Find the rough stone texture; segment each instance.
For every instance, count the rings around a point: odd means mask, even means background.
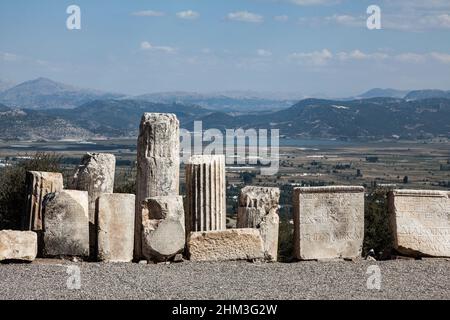
[[[297,259],[304,260],[331,259],[349,259],[356,258],[361,256],[364,233],[364,188],[351,186],[337,187],[299,188],[294,189],[293,199],[294,227],[294,255]]]
[[[98,227],[97,232],[98,238],[97,257],[99,261],[112,262],[130,262],[133,260],[134,238],[135,208],[135,195],[131,194],[102,194],[98,199]]]
[[[113,193],[114,185],[115,167],[116,161],[115,156],[111,154],[93,153],[88,153],[82,158],[81,162],[76,171],[69,187],[75,190],[87,191],[89,196],[89,218],[90,240],[90,249],[91,255],[95,254],[97,239],[96,240],[97,235],[96,231],[97,227],[96,214],[96,203],[100,195],[104,193]]]
[[[26,220],[24,224],[24,229],[29,230],[38,231],[42,231],[42,213],[43,207],[42,203],[45,196],[49,193],[58,192],[63,189],[63,177],[61,173],[41,172],[32,171],[27,173],[26,177],[27,193],[27,199]]]
[[[37,254],[37,233],[30,231],[18,231],[4,230],[0,232],[0,261],[8,260],[19,261],[27,261],[31,262],[36,258]]]
[[[389,193],[389,203],[392,232],[393,230],[394,247],[399,253],[407,255],[416,256],[450,257],[450,204],[449,193],[445,191],[402,190],[401,190],[395,190]]]
[[[44,230],[44,247],[43,254],[48,257],[59,256],[78,256],[85,257],[89,256],[89,226],[88,203],[88,192],[84,191],[64,190],[58,193],[52,193],[47,195],[44,200],[43,228]]]
[[[186,227],[186,232],[197,231],[226,230],[226,191],[225,168],[225,155],[193,155],[186,165],[186,180],[187,202]]]
[[[185,218],[183,204],[183,200],[181,196],[166,196],[164,197],[157,197],[149,198],[142,204],[142,255],[148,260],[152,260],[157,262],[166,261],[184,250],[185,244]]]
[[[242,189],[240,194],[237,221],[237,228],[255,228],[260,231],[263,240],[266,259],[270,261],[276,261],[278,252],[279,221],[279,217],[278,213],[279,205],[280,192],[279,188],[274,188],[249,186]]]
[[[141,207],[144,200],[151,197],[175,195],[179,195],[179,175],[180,157],[179,122],[177,118],[174,114],[146,113],[142,117],[137,145],[137,182],[135,233],[135,258],[138,259],[142,256],[142,217]]]
[[[191,261],[216,261],[239,260],[243,260],[264,259],[264,248],[262,239],[259,231],[255,229],[229,229],[231,230],[219,231],[193,232],[189,235],[188,244],[189,255]]]

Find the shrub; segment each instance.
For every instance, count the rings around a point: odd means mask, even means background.
[[[365,233],[363,249],[363,255],[366,255],[370,249],[374,249],[377,255],[392,248],[392,236],[390,227],[387,194],[389,190],[388,188],[381,188],[375,187],[374,189],[370,190],[366,197],[365,206]]]

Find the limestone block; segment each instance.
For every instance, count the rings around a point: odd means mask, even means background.
[[[276,261],[278,253],[279,219],[278,211],[279,205],[280,192],[279,188],[271,188],[263,187],[249,186],[242,189],[240,194],[237,221],[237,228],[255,228],[260,231],[264,244],[266,259],[270,261]]]
[[[89,225],[88,202],[88,192],[84,191],[68,190],[64,190],[57,193],[51,193],[46,196],[44,200],[44,213],[43,217],[44,241],[44,248],[43,253],[45,257],[64,256],[74,256],[89,257]]]
[[[91,256],[93,255],[97,246],[97,238],[96,203],[100,195],[107,193],[113,193],[114,187],[115,168],[116,160],[114,155],[101,153],[87,153],[82,159],[80,164],[77,169],[69,186],[75,190],[87,191],[89,198],[89,211],[90,247]]]
[[[135,208],[135,195],[131,194],[103,194],[99,196],[97,205],[98,209],[98,230],[97,228],[98,240],[97,257],[99,261],[110,262],[130,262],[133,260],[134,238]]]
[[[185,246],[185,220],[183,204],[183,200],[181,196],[164,196],[149,198],[142,204],[142,251],[144,258],[158,262],[169,260],[177,254],[183,251]]]
[[[141,120],[138,140],[137,143],[137,169],[136,184],[137,188],[136,201],[135,242],[135,258],[138,259],[142,257],[142,218],[141,205],[147,198],[160,196],[179,195],[180,140],[179,135],[179,122],[175,114],[149,113],[145,113]]]
[[[40,231],[42,230],[42,211],[43,207],[42,203],[45,196],[49,193],[58,192],[63,189],[63,177],[61,173],[43,172],[32,171],[26,173],[27,198],[26,219],[24,228],[27,230]]]
[[[364,234],[364,188],[352,186],[337,186],[333,187],[301,188],[294,189],[293,197],[294,229],[294,254],[296,258],[301,260],[346,259],[356,258],[361,256]]]
[[[11,260],[16,261],[25,261],[29,262],[33,261],[36,257],[37,253],[37,233],[30,231],[20,231],[2,230],[0,233],[0,261]]]
[[[259,231],[255,229],[228,229],[230,230],[218,231],[194,232],[190,233],[188,240],[188,248],[191,261],[218,261],[243,260],[264,259],[264,245]]]
[[[445,191],[405,190],[395,190],[389,193],[389,204],[391,227],[393,233],[394,247],[399,253],[415,257],[425,256],[436,257],[450,257],[450,204],[449,193]]]

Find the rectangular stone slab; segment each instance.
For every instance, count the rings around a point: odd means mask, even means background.
[[[416,257],[419,256],[450,257],[450,204],[449,193],[445,191],[405,190],[393,190],[389,195],[389,205],[392,231],[393,233],[394,247],[399,253]]]
[[[88,201],[88,191],[63,190],[62,192],[48,194],[44,200],[44,213],[43,217],[44,239],[44,246],[43,255],[47,257],[62,256],[74,256],[89,257],[89,224]]]
[[[336,259],[355,258],[361,256],[364,234],[364,188],[352,186],[335,186],[333,187],[296,188],[293,195],[294,231],[294,255],[298,260]]]
[[[99,261],[110,262],[131,262],[133,258],[134,240],[135,208],[135,195],[131,194],[103,194],[99,196],[97,204],[98,238],[97,257]]]
[[[260,232],[256,229],[228,229],[230,230],[218,231],[194,232],[190,233],[188,240],[188,248],[191,261],[218,261],[243,260],[264,259],[264,247]]]
[[[37,233],[30,231],[20,231],[2,230],[0,233],[0,261],[10,260],[27,261],[31,262],[36,258],[37,252]]]

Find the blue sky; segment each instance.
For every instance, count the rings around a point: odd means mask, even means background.
[[[1,0],[0,5],[0,80],[19,82],[42,76],[79,86],[131,94],[139,94],[162,91],[190,91],[203,92],[239,90],[290,92],[306,95],[322,94],[330,96],[343,96],[356,94],[374,87],[391,87],[401,89],[435,88],[450,89],[450,0],[372,0],[145,0],[39,0]],[[66,8],[73,3],[81,8],[81,30],[67,30],[66,25]],[[366,26],[367,7],[374,4],[381,8],[382,30],[368,30]]]

